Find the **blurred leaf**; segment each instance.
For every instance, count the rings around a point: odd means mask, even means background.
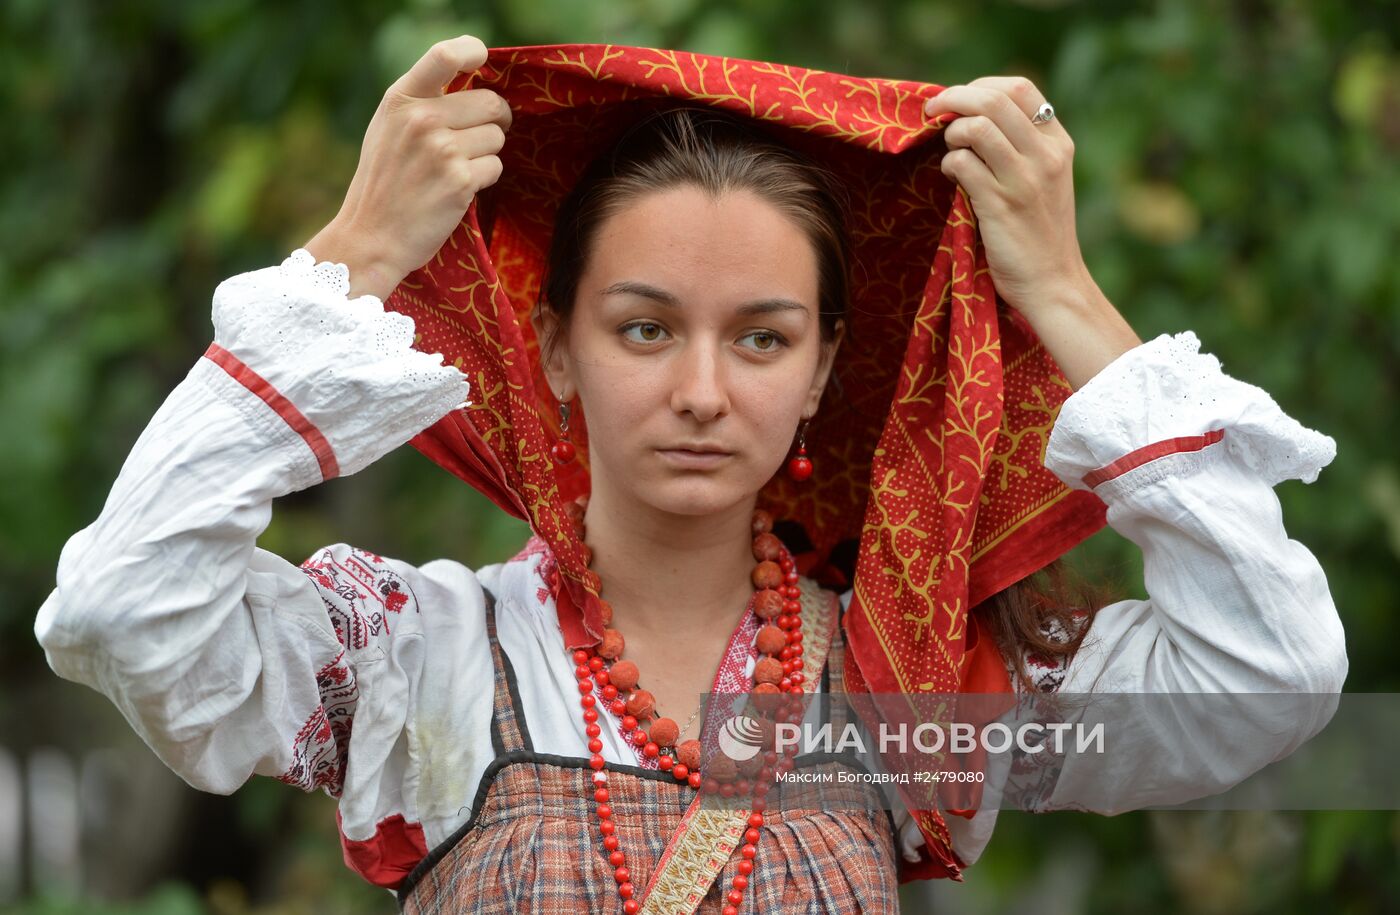
[[[1120,199],[1120,217],[1127,228],[1141,238],[1162,245],[1176,244],[1189,239],[1198,232],[1200,223],[1199,214],[1193,202],[1172,185],[1154,182],[1145,182],[1132,185],[1124,189]]]
[[[207,241],[212,244],[223,244],[229,237],[247,232],[258,195],[274,164],[275,148],[272,137],[262,131],[243,130],[230,132],[221,144],[222,157],[194,202],[194,217],[197,229],[207,236]]]
[[[1400,79],[1395,60],[1372,41],[1368,46],[1357,50],[1343,61],[1336,80],[1334,102],[1336,109],[1343,119],[1358,127],[1369,130],[1375,127],[1384,88]]]

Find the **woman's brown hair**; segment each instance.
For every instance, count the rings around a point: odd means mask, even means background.
[[[819,266],[819,319],[823,342],[833,342],[836,323],[846,315],[850,299],[849,199],[838,176],[743,119],[718,109],[682,104],[662,108],[639,121],[586,168],[558,210],[538,308],[550,309],[558,319],[555,328],[567,327],[582,272],[598,227],[609,217],[643,196],[683,185],[696,187],[716,197],[728,191],[749,191],[774,206],[805,233],[815,249]],[[1059,559],[1037,574],[999,592],[972,609],[988,622],[1002,654],[1009,659],[1021,688],[1034,689],[1026,664],[1027,655],[1058,666],[1074,654],[1098,603],[1083,582],[1073,580]],[[543,342],[547,352],[560,342],[558,332]]]

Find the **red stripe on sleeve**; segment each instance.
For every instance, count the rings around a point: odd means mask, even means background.
[[[1082,481],[1091,488],[1121,475],[1153,460],[1172,454],[1198,451],[1223,439],[1224,429],[1216,429],[1201,435],[1174,438],[1154,443],[1135,450],[1107,465],[1084,476]]]
[[[225,370],[229,375],[262,400],[280,416],[292,429],[298,433],[312,450],[318,462],[323,481],[336,477],[339,473],[338,462],[327,439],[305,415],[273,386],[229,351],[216,343],[211,343],[203,355]]]

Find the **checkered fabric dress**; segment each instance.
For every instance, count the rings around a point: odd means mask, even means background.
[[[453,913],[606,912],[622,910],[616,882],[598,834],[588,759],[534,752],[523,715],[512,668],[497,640],[494,596],[487,590],[487,624],[494,669],[494,707],[491,734],[496,757],[484,775],[468,822],[427,856],[400,886],[399,901],[404,913],[434,915]],[[782,801],[769,807],[741,911],[769,913],[898,912],[896,862],[892,822],[879,794],[865,783],[825,784],[798,798],[785,787]],[[644,888],[693,797],[693,790],[657,769],[608,764],[610,801],[634,885]],[[735,852],[696,911],[719,914],[741,856]],[[824,689],[840,691],[843,648],[838,632],[823,672]],[[839,768],[846,765],[833,757],[798,757],[796,765]],[[831,712],[837,731],[845,723]]]

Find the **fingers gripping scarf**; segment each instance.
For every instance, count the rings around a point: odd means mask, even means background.
[[[942,128],[922,114],[922,103],[942,88],[934,84],[854,77],[776,64],[646,48],[571,44],[493,49],[482,70],[457,76],[447,91],[488,86],[505,97],[514,112],[499,182],[481,192],[434,259],[407,277],[386,304],[416,319],[416,349],[445,354],[471,381],[473,405],[450,414],[411,441],[418,450],[523,520],[552,548],[560,572],[553,588],[567,647],[593,645],[601,632],[597,577],[588,569],[562,504],[588,491],[586,417],[575,412],[570,429],[579,459],[557,471],[548,454],[559,428],[558,410],[538,365],[539,347],[530,324],[558,205],[588,162],[655,106],[681,100],[739,112],[848,181],[851,202],[852,293],[847,340],[805,441],[817,472],[801,485],[778,473],[761,491],[758,504],[800,527],[800,570],[833,587],[855,589],[846,617],[848,691],[884,693],[1010,693],[1007,672],[984,623],[968,609],[1053,560],[1104,524],[1103,504],[1092,494],[1070,490],[1043,467],[1044,448],[1069,385],[1019,315],[997,301],[967,197],[939,169]],[[900,786],[927,841],[926,859],[904,877],[958,877],[961,867],[933,793]],[[842,541],[858,546],[852,583],[827,560]]]

